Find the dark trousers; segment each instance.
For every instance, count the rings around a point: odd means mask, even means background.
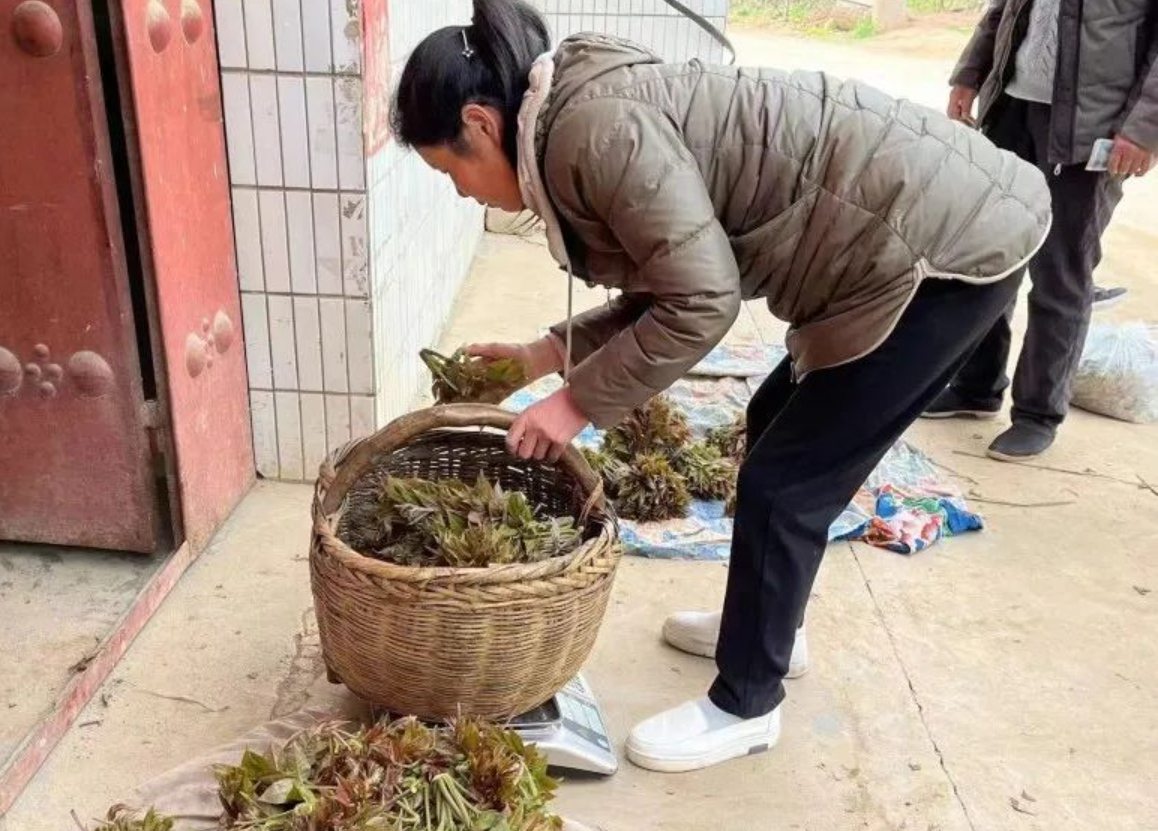
[[[1016,296],[1020,273],[1000,282],[981,286],[952,280],[930,279],[922,285],[890,336],[875,351],[849,364],[813,372],[794,384],[788,362],[781,363],[756,393],[748,408],[749,453],[739,473],[738,499],[727,587],[716,658],[719,674],[710,692],[711,701],[724,710],[747,719],[771,712],[784,698],[782,680],[787,672],[794,639],[827,543],[827,531],[887,451],[955,375],[969,353]]]
[[[1100,239],[1122,194],[1121,181],[1107,174],[1085,171],[1084,164],[1055,167],[1046,161],[1050,113],[1050,106],[1007,98],[987,134],[994,143],[1044,170],[1052,193],[1053,225],[1042,247],[1028,266],[1032,285],[1028,300],[1028,328],[1013,380],[1013,421],[1028,420],[1056,427],[1065,418],[1072,392],[1072,386],[1089,325],[1093,292],[1093,273],[1102,256]],[[1013,302],[1003,317],[996,323],[952,384],[959,393],[980,403],[999,405],[1009,380],[1006,374],[1011,347]]]

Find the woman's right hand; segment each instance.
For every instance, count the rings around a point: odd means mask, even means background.
[[[957,85],[952,87],[946,114],[952,119],[963,123],[969,126],[976,126],[972,111],[975,100],[977,96],[977,91],[969,87]]]
[[[535,341],[523,344],[511,343],[493,343],[471,344],[466,347],[467,354],[478,357],[493,359],[510,359],[522,364],[528,383],[563,369],[562,355],[552,335],[548,335]]]

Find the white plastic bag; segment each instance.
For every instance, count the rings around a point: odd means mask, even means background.
[[[1074,384],[1072,403],[1083,409],[1134,423],[1150,423],[1158,421],[1158,327],[1140,321],[1127,323],[1097,323],[1091,324]]]

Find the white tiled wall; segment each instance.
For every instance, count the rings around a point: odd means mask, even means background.
[[[325,0],[216,0],[216,14],[237,251],[258,469],[264,476],[291,480],[312,479],[324,454],[349,440],[354,429],[373,430],[375,419],[374,355],[371,325],[365,179],[360,116],[360,27],[358,4]]]
[[[406,411],[416,390],[429,381],[416,358],[419,349],[435,343],[472,258],[482,223],[482,211],[475,203],[460,199],[446,177],[433,176],[415,155],[403,153],[392,143],[370,159],[371,203],[372,278],[374,303],[375,353],[382,358],[377,367],[378,406],[380,418],[390,420]]]
[[[360,8],[349,0],[217,0],[216,9],[236,241],[258,469],[264,476],[291,480],[312,479],[325,454],[405,411],[425,379],[418,370],[417,349],[435,341],[470,262],[482,226],[481,211],[459,199],[448,186],[391,143],[368,160],[363,146]],[[469,0],[390,0],[390,55],[398,73],[408,51],[430,30],[469,19]]]
[[[475,250],[484,220],[479,206],[457,197],[450,183],[391,142],[366,159],[363,143],[360,10],[358,0],[216,0],[216,15],[255,446],[259,473],[270,478],[311,481],[326,453],[404,413],[428,379],[416,355],[420,348],[436,342]],[[547,15],[556,39],[582,29],[630,36],[672,60],[721,58],[719,47],[660,0],[535,0]],[[470,0],[389,0],[389,55],[396,79],[412,47],[437,27],[469,21]],[[728,0],[685,0],[722,27]]]
[[[554,37],[559,40],[571,34],[584,31],[600,32],[628,38],[647,47],[671,62],[682,62],[697,57],[709,63],[720,63],[724,58],[724,50],[707,33],[662,0],[531,0],[546,15]],[[682,0],[683,4],[701,15],[722,32],[725,28],[729,0]]]
[[[369,159],[365,168],[369,191],[366,208],[368,227],[368,254],[371,303],[369,327],[373,335],[374,372],[368,381],[375,392],[377,424],[384,424],[408,411],[419,389],[430,381],[417,356],[419,349],[436,343],[460,286],[469,269],[483,225],[482,209],[472,201],[460,199],[447,177],[432,172],[416,154],[401,150],[395,142],[388,142]],[[391,78],[399,77],[409,53],[427,34],[442,26],[467,23],[470,17],[470,0],[391,0],[389,7]],[[358,413],[351,413],[357,430]]]

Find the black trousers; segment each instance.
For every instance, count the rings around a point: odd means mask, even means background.
[[[749,453],[741,468],[728,581],[716,658],[719,673],[709,697],[720,709],[748,719],[771,712],[784,698],[783,684],[795,637],[827,543],[827,531],[887,451],[954,376],[970,352],[1015,297],[1021,273],[1000,282],[981,286],[953,280],[929,279],[922,285],[890,336],[875,351],[849,364],[813,372],[794,384],[787,360],[778,366],[753,397],[748,410]]]
[[[1056,167],[1047,163],[1050,106],[1006,98],[987,135],[995,144],[1038,166],[1045,172],[1052,194],[1053,224],[1046,241],[1028,266],[1032,287],[1028,300],[1028,328],[1013,380],[1013,418],[1057,426],[1065,418],[1072,393],[1072,385],[1090,322],[1094,270],[1102,257],[1101,238],[1122,195],[1121,181],[1107,174],[1085,171],[1084,164]],[[1011,348],[1013,303],[996,323],[952,384],[964,397],[998,406],[1009,383],[1006,373]]]

